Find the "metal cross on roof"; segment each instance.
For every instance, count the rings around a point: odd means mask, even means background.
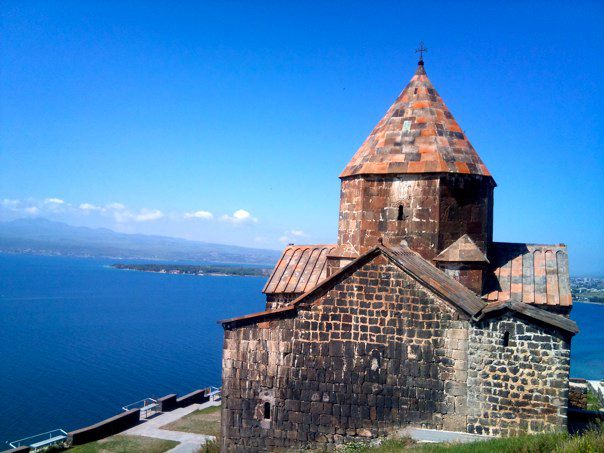
[[[424,41],[421,41],[419,46],[415,51],[416,53],[420,53],[420,57],[419,61],[422,62],[423,62],[423,53],[428,51],[427,47],[426,49],[423,42]]]

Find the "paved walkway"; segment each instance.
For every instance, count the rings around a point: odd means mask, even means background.
[[[166,430],[160,427],[177,420],[197,410],[220,405],[220,402],[209,402],[202,404],[195,404],[169,412],[159,414],[124,432],[123,434],[149,437],[179,442],[179,444],[168,452],[177,453],[194,453],[209,440],[216,440],[213,436]],[[432,443],[439,442],[464,443],[492,439],[492,437],[477,434],[416,428],[409,427],[402,430],[398,434],[410,437],[417,442],[428,442]]]
[[[151,418],[147,419],[140,424],[122,433],[124,434],[149,437],[179,442],[180,444],[168,452],[187,453],[192,453],[196,451],[209,440],[215,440],[214,436],[205,435],[160,429],[160,427],[177,420],[197,410],[213,406],[220,405],[220,402],[211,402],[201,404],[193,404],[184,408],[178,408],[173,411],[160,414]]]
[[[410,437],[417,442],[436,443],[444,442],[459,443],[466,443],[493,439],[489,436],[468,433],[447,431],[429,429],[413,428],[409,427],[401,430],[400,434]]]

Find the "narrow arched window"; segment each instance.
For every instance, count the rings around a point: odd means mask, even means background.
[[[510,335],[509,331],[507,331],[504,333],[503,340],[503,345],[504,347],[508,347],[509,345],[509,341]]]
[[[404,207],[401,205],[399,205],[398,210],[397,220],[400,221],[404,220],[405,218],[404,211]]]
[[[265,402],[264,405],[264,419],[270,419],[271,417],[271,407],[269,402]]]

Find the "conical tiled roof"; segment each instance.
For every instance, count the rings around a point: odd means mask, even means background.
[[[490,176],[489,172],[429,80],[421,60],[416,72],[410,82],[353,157],[340,176],[341,178],[363,174],[448,173],[457,173]]]

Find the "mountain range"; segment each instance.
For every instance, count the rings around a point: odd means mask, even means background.
[[[129,259],[237,263],[273,265],[279,257],[279,252],[273,250],[249,248],[229,245],[201,242],[171,237],[121,233],[105,228],[92,228],[70,225],[41,218],[25,219],[26,218],[0,223],[0,252],[15,253],[91,257],[106,257],[118,259]]]

